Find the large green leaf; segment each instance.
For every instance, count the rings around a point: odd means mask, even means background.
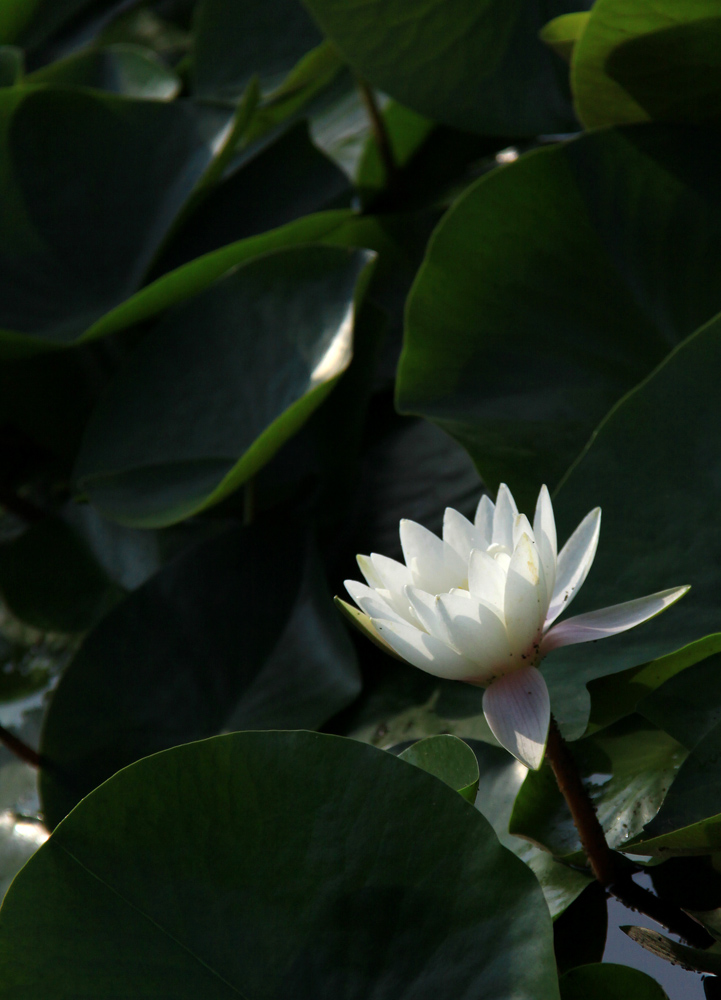
[[[170,750],[128,767],[88,797],[31,860],[8,894],[0,919],[0,997],[51,1000],[69,995],[218,998],[245,997],[309,1000],[332,996],[400,1000],[442,996],[558,1000],[549,916],[534,878],[514,856],[501,847],[487,822],[453,790],[395,757],[347,739],[303,732],[234,734]]]
[[[373,85],[424,116],[459,128],[498,134],[536,134],[540,132],[570,131],[574,126],[563,83],[563,67],[537,36],[546,20],[578,8],[580,4],[558,0],[549,3],[487,0],[470,5],[460,0],[304,0],[324,31],[338,45],[352,67]]]
[[[676,121],[710,118],[721,114],[721,91],[718,80],[719,70],[718,42],[721,31],[721,18],[716,0],[608,0],[597,0],[573,53],[572,62],[572,85],[577,114],[584,125],[590,127],[643,121],[654,118]]]
[[[323,36],[298,0],[272,0],[260,3],[249,0],[200,0],[196,7],[194,21],[194,48],[193,73],[195,89],[203,96],[233,97],[241,93],[253,75],[259,75],[264,90],[272,90],[281,82],[302,56],[321,42]]]
[[[683,648],[698,639],[719,632],[718,595],[721,584],[721,521],[718,514],[718,487],[715,470],[721,463],[721,407],[716,376],[721,362],[721,319],[715,319],[682,344],[651,376],[617,405],[598,429],[590,445],[562,485],[556,503],[561,537],[565,537],[587,511],[598,504],[604,509],[599,548],[590,574],[573,606],[574,613],[602,607],[676,585],[693,585],[681,603],[653,620],[614,638],[559,650],[548,657],[543,667],[557,715],[572,736],[585,729],[589,696],[583,685],[591,679],[653,660]],[[696,648],[699,661],[710,652],[700,643]]]
[[[398,407],[434,419],[468,448],[489,487],[506,479],[522,507],[530,506],[541,483],[556,484],[611,405],[652,370],[677,343],[721,309],[721,203],[717,186],[711,182],[720,162],[721,141],[704,130],[637,127],[592,134],[555,147],[536,150],[480,179],[455,205],[436,230],[408,301],[405,343],[398,378]]]
[[[26,47],[33,47],[45,41],[50,35],[84,8],[90,5],[93,0],[3,0],[0,10],[0,44],[16,44]]]
[[[260,469],[323,400],[351,359],[355,285],[370,256],[365,252],[318,246],[279,251],[247,263],[201,294],[171,311],[151,334],[147,335],[107,390],[88,425],[76,468],[77,483],[100,511],[128,526],[155,527],[178,522],[225,497]]]
[[[139,46],[124,44],[117,44],[80,52],[42,67],[25,78],[25,83],[70,87],[82,87],[102,90],[131,97],[159,100],[171,100],[178,95],[181,85],[180,78],[152,52]]]
[[[570,970],[560,979],[561,1000],[628,1000],[632,997],[636,1000],[668,1000],[667,995],[660,985],[650,976],[639,970],[625,966],[611,963],[594,963]]]
[[[136,291],[176,217],[209,165],[229,119],[227,113],[182,103],[137,100],[89,91],[24,87],[0,91],[0,328],[0,347],[3,352],[31,352],[72,341],[107,311]]]
[[[105,613],[122,594],[122,590],[114,586],[77,533],[61,520],[49,518],[29,527],[20,537],[0,545],[0,593],[11,611],[22,621],[45,631],[73,632],[88,629]]]
[[[299,588],[303,553],[301,539],[290,527],[272,524],[228,531],[178,557],[110,612],[89,636],[57,685],[44,723],[41,751],[51,764],[41,775],[41,792],[46,821],[53,827],[85,793],[122,767],[139,758],[173,745],[221,732],[265,664],[286,625]]]
[[[611,847],[617,849],[626,845],[658,811],[671,783],[686,757],[686,750],[668,735],[637,716],[633,716],[572,745],[573,755]],[[565,801],[558,788],[550,766],[546,761],[540,771],[529,771],[516,799],[510,822],[511,833],[526,837],[560,857],[572,857],[583,864],[583,856],[578,834]]]

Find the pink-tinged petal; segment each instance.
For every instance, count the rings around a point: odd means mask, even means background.
[[[483,683],[509,668],[512,659],[505,628],[502,620],[494,610],[477,600],[445,593],[437,598],[438,613],[446,625],[453,646],[473,663],[473,671],[464,678]]]
[[[499,743],[527,767],[536,770],[540,768],[544,756],[550,721],[550,699],[545,681],[539,670],[534,667],[524,667],[516,670],[494,681],[486,690],[483,697],[483,711],[490,728]]]
[[[486,548],[484,536],[470,521],[457,511],[452,508],[446,508],[444,516],[443,537],[444,542],[452,548],[466,564],[472,550],[476,548]]]
[[[345,585],[346,589],[359,608],[370,618],[388,619],[400,622],[409,621],[398,614],[385,596],[391,594],[387,591],[378,591],[364,585],[358,581],[346,580]]]
[[[406,564],[413,578],[407,583],[430,593],[435,594],[448,591],[453,587],[465,584],[467,572],[466,564],[452,548],[423,526],[412,521],[404,519],[400,523],[400,538]]]
[[[597,640],[623,632],[659,614],[685,594],[691,588],[684,586],[667,590],[585,614],[579,615],[555,625],[544,637],[541,647],[541,654],[545,655],[552,650],[563,646]]]
[[[502,483],[499,487],[496,502],[493,520],[493,531],[492,542],[513,550],[513,525],[518,512],[514,499],[506,484]]]
[[[395,652],[408,662],[422,670],[435,676],[458,680],[466,679],[473,675],[474,665],[471,661],[436,638],[412,626],[390,621],[372,619],[372,623],[378,633],[392,648]]]
[[[370,588],[379,589],[383,589],[385,585],[382,579],[374,567],[370,556],[361,555],[357,555],[356,560],[360,570]]]
[[[545,484],[539,492],[533,525],[534,535],[545,576],[548,602],[550,603],[555,584],[557,557],[557,536],[553,511],[550,495]]]
[[[475,526],[481,534],[483,544],[481,548],[488,548],[492,541],[493,529],[493,522],[495,506],[488,495],[484,494],[479,502],[475,515],[474,522]]]
[[[558,556],[555,585],[545,621],[546,626],[550,625],[571,602],[585,580],[595,556],[600,532],[601,508],[595,508],[583,519],[564,546]]]
[[[504,599],[506,580],[506,573],[498,560],[484,551],[476,549],[472,552],[469,560],[468,577],[469,590],[472,596],[481,600],[499,609],[503,614]]]
[[[504,616],[511,650],[519,655],[527,653],[531,645],[537,638],[545,616],[546,606],[546,589],[537,549],[527,536],[523,535],[514,550],[508,570],[504,600]]]
[[[389,590],[392,594],[402,595],[404,587],[413,582],[410,571],[404,564],[383,555],[372,553],[370,559],[374,573],[381,579],[383,588]]]
[[[414,587],[405,587],[405,595],[421,626],[424,630],[448,645],[453,645],[447,627],[438,612],[436,597]]]

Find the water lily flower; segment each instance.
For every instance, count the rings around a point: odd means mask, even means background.
[[[601,508],[590,511],[558,553],[555,523],[550,496],[544,485],[539,494],[533,525],[518,510],[508,486],[501,484],[495,505],[486,495],[481,498],[473,523],[451,507],[445,510],[442,539],[412,520],[400,521],[400,536],[405,564],[382,555],[358,556],[358,564],[367,584],[349,580],[344,585],[363,614],[358,616],[369,633],[401,658],[432,675],[484,686],[483,713],[497,741],[529,768],[538,769],[543,761],[550,722],[550,697],[538,664],[555,648],[616,635],[655,616],[681,597],[690,588],[681,586],[554,623],[578,593],[594,560],[600,532]]]

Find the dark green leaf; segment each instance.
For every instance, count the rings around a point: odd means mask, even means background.
[[[264,91],[276,88],[301,57],[320,43],[323,37],[298,0],[271,0],[261,3],[220,0],[200,0],[196,8],[194,27],[194,82],[196,91],[203,96],[234,97],[241,93],[253,75],[259,75]]]
[[[21,79],[23,74],[23,50],[16,47],[3,44],[0,48],[0,87],[11,87],[18,83]]]
[[[152,52],[139,46],[117,44],[78,53],[45,66],[26,77],[26,83],[98,89],[131,97],[158,100],[171,100],[178,95],[181,85],[180,79]]]
[[[90,628],[122,596],[122,590],[114,586],[77,533],[60,520],[49,518],[30,527],[18,538],[0,545],[0,593],[10,609],[21,621],[46,631],[73,632]]]
[[[225,727],[230,730],[286,729],[317,729],[352,701],[361,691],[361,680],[354,648],[333,605],[320,561],[314,547],[310,546],[305,561],[303,579],[296,603],[277,644],[258,675],[247,689]]]
[[[575,122],[567,102],[562,70],[555,57],[540,41],[537,34],[549,18],[578,8],[578,3],[556,0],[550,3],[487,0],[471,5],[459,0],[305,0],[324,32],[338,45],[352,67],[375,87],[426,117],[463,129],[500,134],[531,134],[572,130]]]
[[[721,848],[721,791],[719,762],[721,758],[721,724],[716,724],[695,746],[680,769],[658,814],[633,843],[633,853],[662,856],[692,854],[708,854]]]
[[[522,509],[530,507],[542,482],[555,485],[612,404],[647,375],[678,342],[721,309],[721,203],[718,186],[711,182],[721,160],[721,139],[702,130],[645,127],[595,133],[563,145],[537,150],[485,176],[458,201],[437,228],[408,301],[405,345],[399,369],[398,404],[403,412],[419,413],[437,421],[469,450],[489,487],[507,480]]]
[[[602,642],[558,650],[546,660],[543,667],[558,717],[572,736],[585,729],[589,698],[582,686],[592,678],[620,671],[679,650],[698,639],[719,632],[718,595],[721,584],[721,522],[718,516],[718,486],[715,470],[721,463],[721,415],[716,370],[721,364],[721,320],[715,319],[689,338],[644,382],[613,409],[562,486],[556,505],[561,537],[565,537],[586,512],[597,504],[604,509],[600,543],[593,567],[573,607],[574,613],[603,607],[676,585],[691,584],[692,588],[682,602],[650,622]],[[697,646],[699,660],[708,653]]]
[[[89,6],[92,0],[3,0],[0,10],[0,44],[17,44],[25,48],[37,46],[43,42],[60,27],[85,7]]]
[[[0,232],[0,325],[7,330],[0,337],[5,352],[31,352],[72,341],[101,316],[136,291],[175,218],[208,167],[228,117],[227,113],[200,109],[186,103],[136,100],[88,91],[22,87],[0,91],[0,164],[2,176]]]
[[[433,775],[460,793],[463,798],[472,803],[475,801],[479,780],[479,769],[474,751],[465,743],[456,737],[449,735],[435,735],[417,742],[399,754],[400,758]]]
[[[652,977],[637,969],[610,963],[594,963],[570,970],[560,979],[561,1000],[640,1000],[668,1000],[667,995],[662,988]]]
[[[716,653],[673,677],[639,702],[638,707],[639,713],[670,734],[691,751],[705,736],[721,722],[721,654]]]
[[[31,860],[9,892],[0,920],[0,998],[22,993],[28,1000],[52,1000],[68,994],[193,997],[286,997],[310,1000],[333,996],[398,1000],[445,996],[558,1000],[549,914],[534,878],[498,841],[486,821],[451,789],[391,755],[340,737],[301,733],[238,733],[170,750],[127,768],[88,797]]]
[[[144,339],[104,395],[87,428],[76,469],[78,486],[104,514],[129,526],[156,527],[177,522],[221,500],[258,471],[321,403],[351,359],[355,285],[370,256],[365,252],[318,246],[280,251],[247,263],[189,302],[177,307]]]
[[[126,764],[166,747],[217,733],[224,728],[268,658],[288,620],[299,587],[303,548],[297,531],[275,524],[264,528],[235,529],[198,546],[174,560],[116,607],[89,636],[57,686],[45,721],[41,751],[52,764],[41,776],[41,793],[47,822],[53,827],[83,795]]]
[[[671,783],[686,757],[685,749],[668,735],[637,716],[633,716],[572,745],[573,755],[611,847],[617,849],[626,845],[658,811]],[[510,823],[511,832],[528,838],[560,857],[569,857],[582,852],[578,834],[549,765],[546,761],[540,771],[529,771],[516,799]],[[582,854],[576,860],[583,862]]]
[[[587,128],[659,118],[674,121],[703,119],[721,114],[721,92],[718,81],[719,67],[718,45],[721,22],[717,0],[653,0],[597,0],[592,9],[587,25],[572,55],[572,86],[578,116]]]

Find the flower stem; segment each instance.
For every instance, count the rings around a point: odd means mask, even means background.
[[[574,760],[567,745],[561,736],[555,719],[551,716],[546,755],[553,771],[559,788],[568,806],[585,852],[595,877],[606,889],[619,880],[620,875],[613,853],[609,847],[592,802],[584,786]]]
[[[708,948],[714,941],[703,927],[677,906],[662,899],[635,883],[628,872],[620,868],[613,851],[609,847],[592,802],[584,785],[570,750],[560,734],[555,719],[551,716],[546,754],[561,792],[568,806],[595,878],[613,895],[628,908],[636,910],[650,917],[694,947]]]
[[[385,173],[386,187],[389,188],[393,186],[397,177],[397,170],[389,136],[385,123],[373,92],[369,85],[364,80],[357,78],[357,85],[370,122],[371,129]]]
[[[42,757],[34,750],[2,726],[0,726],[0,743],[3,745],[20,759],[34,767],[39,768],[43,765]]]

